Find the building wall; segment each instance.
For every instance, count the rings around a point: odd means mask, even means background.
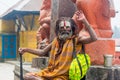
[[[38,16],[34,16],[34,18],[33,22],[34,20],[33,25],[32,24],[32,19],[33,15],[26,15],[28,16],[24,16],[24,20],[26,25],[28,29],[27,31],[36,31],[39,27],[38,17],[40,16],[36,15]],[[32,25],[32,29],[31,30],[31,25]]]
[[[1,18],[0,23],[0,35],[4,34],[4,33],[8,33],[9,36],[9,33],[15,33],[15,24],[13,20],[2,20]],[[0,36],[0,58],[2,55],[2,37]]]
[[[25,16],[24,18],[26,26],[27,24],[28,30],[24,30],[23,32],[22,29],[19,33],[20,37],[19,42],[19,47],[26,47],[36,49],[37,46],[35,45],[37,44],[36,37],[36,32],[39,27],[38,18],[40,16],[35,16],[34,21],[34,23],[32,27],[33,27],[31,30],[30,26],[31,26],[32,15],[27,15],[29,16]],[[25,53],[23,56],[24,61],[26,62],[30,62],[33,60],[31,59],[38,56],[30,54],[28,54],[30,53]]]
[[[2,38],[0,36],[0,57],[2,54]]]
[[[13,20],[0,20],[0,33],[11,33],[15,32],[15,24]]]
[[[20,39],[16,41],[18,42],[16,43],[20,45],[18,46],[17,47],[17,51],[18,53],[18,48],[21,47],[22,47],[36,48],[36,32],[39,27],[38,19],[39,15],[34,17],[34,24],[32,26],[32,30],[30,27],[32,23],[32,15],[26,15],[28,16],[24,16],[24,20],[26,25],[28,29],[29,30],[23,30],[22,32],[22,29],[19,33],[19,38],[18,38],[18,34],[17,36],[17,40],[18,39]],[[0,20],[0,31],[1,35],[3,33],[13,33],[17,31],[15,31],[17,27],[15,26],[15,22],[12,20],[7,20],[9,21],[4,20]],[[24,61],[28,62],[31,61],[33,60],[31,59],[37,56],[33,55],[27,53],[24,55],[23,56]],[[1,54],[2,49],[2,41],[0,37],[0,56],[2,53]],[[17,55],[19,54],[17,53],[16,53]]]
[[[0,36],[0,57],[2,54],[2,38]],[[2,20],[0,20],[0,33],[1,31],[1,27],[2,29],[1,24]]]
[[[21,31],[20,34],[20,47],[28,47],[34,49],[36,48],[36,31]],[[23,56],[23,60],[26,62],[31,62],[32,60],[32,58],[37,57],[37,56],[27,53],[26,52]]]

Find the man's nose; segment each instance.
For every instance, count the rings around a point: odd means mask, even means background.
[[[64,27],[65,31],[67,29],[65,25]]]

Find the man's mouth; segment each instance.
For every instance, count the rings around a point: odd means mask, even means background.
[[[69,32],[61,32],[61,36],[62,35],[66,34],[69,35]]]

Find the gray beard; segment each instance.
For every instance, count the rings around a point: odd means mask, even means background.
[[[60,34],[59,37],[60,40],[65,40],[71,37],[72,35],[72,33],[68,33],[70,34]]]

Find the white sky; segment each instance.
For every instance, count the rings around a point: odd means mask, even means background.
[[[115,14],[117,15],[113,18],[111,18],[111,23],[113,28],[115,26],[120,27],[120,0],[113,0],[114,2],[114,6],[116,11],[117,11],[119,12]],[[6,11],[10,6],[15,4],[17,2],[21,0],[0,0],[0,15]],[[6,4],[6,2],[7,2],[7,3]]]
[[[113,18],[111,18],[111,23],[113,28],[115,26],[120,27],[120,0],[113,0],[114,2],[115,11],[117,11],[119,12],[115,14],[117,15]]]
[[[7,10],[17,2],[21,0],[0,0],[0,15],[2,15],[5,11],[6,13],[6,9]]]

